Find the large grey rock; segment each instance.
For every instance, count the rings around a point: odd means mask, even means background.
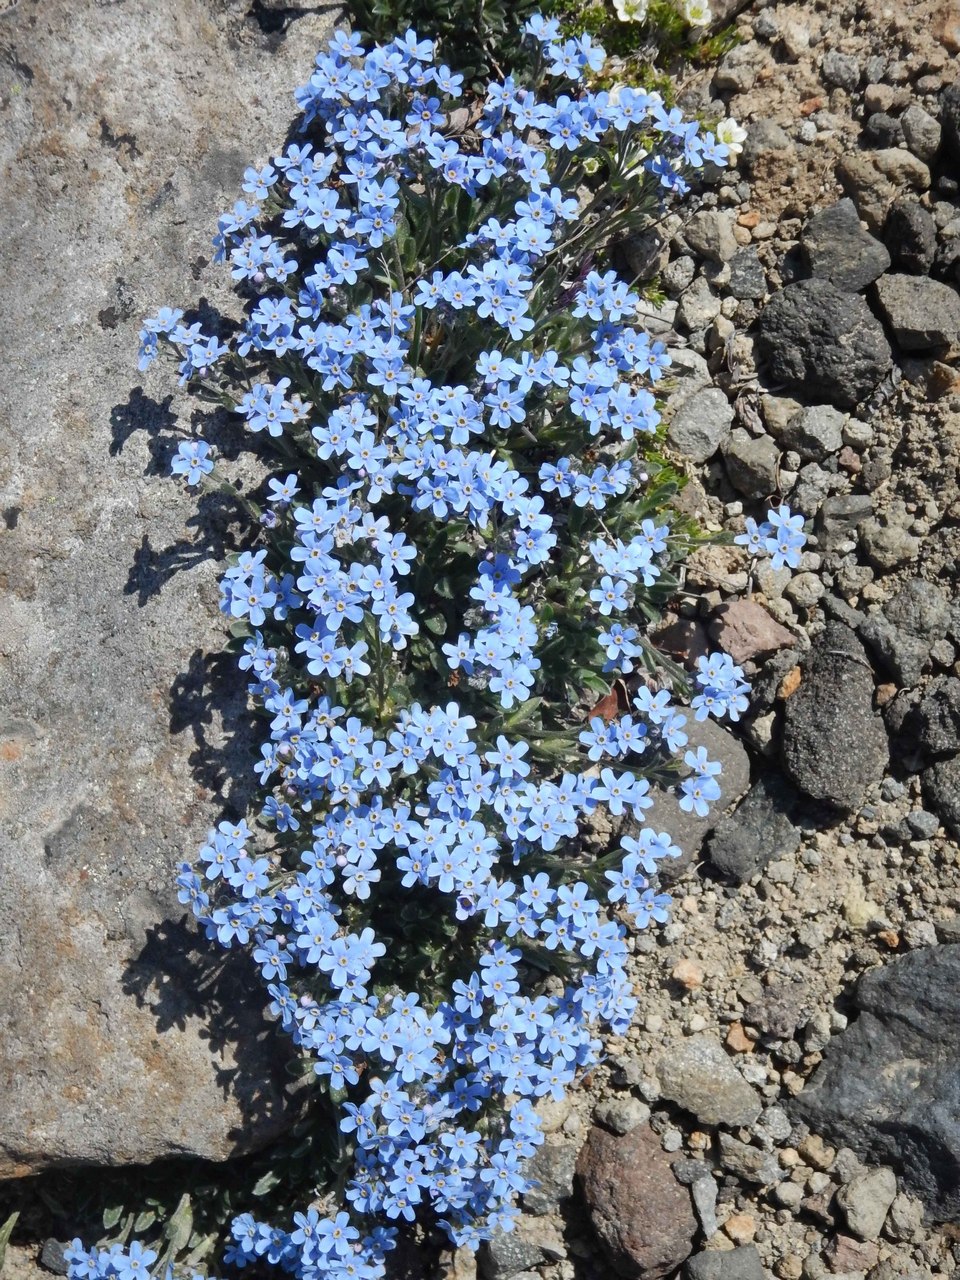
[[[939,149],[941,140],[941,125],[917,104],[912,104],[903,113],[900,120],[906,142],[909,149],[916,157],[926,164],[930,164],[935,158]]]
[[[941,820],[954,837],[960,839],[960,755],[955,755],[946,759],[936,761],[924,771],[921,777],[925,803]]]
[[[6,312],[0,354],[8,403],[16,406],[16,429],[5,431],[0,566],[6,598],[0,615],[0,868],[4,896],[0,941],[0,1178],[65,1163],[121,1164],[190,1153],[218,1160],[274,1137],[289,1120],[283,1082],[290,1041],[264,1026],[248,959],[228,956],[185,929],[172,886],[178,861],[192,856],[227,800],[244,800],[227,779],[248,777],[254,751],[234,670],[208,657],[223,648],[215,564],[230,543],[228,507],[183,495],[167,477],[175,410],[170,375],[136,373],[137,333],[142,315],[203,293],[214,305],[230,298],[228,272],[205,268],[218,212],[234,204],[245,165],[281,147],[294,110],[290,90],[305,79],[332,20],[314,10],[290,25],[286,38],[261,32],[245,0],[129,0],[121,6],[78,0],[35,17],[26,5],[2,18],[0,243],[18,248],[5,258]]]
[[[730,261],[730,277],[727,287],[727,292],[739,300],[761,300],[766,292],[766,277],[756,246],[750,245],[738,250]]]
[[[755,1122],[761,1111],[761,1099],[740,1073],[716,1037],[708,1032],[686,1038],[670,1046],[658,1061],[655,1068],[663,1095],[692,1114],[704,1125],[730,1127],[749,1126]]]
[[[811,218],[804,227],[801,238],[801,250],[808,269],[813,277],[830,281],[839,288],[853,292],[863,289],[890,267],[890,255],[887,248],[861,227],[859,216],[852,200],[844,198]]]
[[[926,755],[933,758],[960,754],[960,678],[942,675],[926,688],[916,708],[908,720],[908,729]]]
[[[883,1165],[866,1169],[856,1174],[837,1193],[837,1202],[851,1231],[864,1240],[876,1240],[879,1236],[888,1212],[897,1193],[896,1177],[892,1169]]]
[[[923,277],[901,274],[888,274],[877,282],[877,299],[895,340],[904,352],[927,351],[949,346],[960,341],[960,294],[949,285]]]
[[[733,813],[721,819],[707,845],[707,854],[711,863],[721,874],[739,884],[745,883],[773,861],[791,855],[800,846],[801,834],[790,819],[797,806],[797,795],[786,782],[774,774],[765,771],[758,779]]]
[[[884,724],[873,708],[874,680],[864,651],[855,634],[842,624],[830,622],[811,652],[798,690],[786,701],[783,736],[783,763],[790,778],[802,792],[844,812],[858,808],[870,783],[881,780],[889,756]]]
[[[685,1280],[766,1280],[766,1274],[763,1268],[758,1251],[754,1245],[745,1245],[727,1250],[711,1250],[703,1252],[688,1260],[684,1269]]]
[[[825,457],[840,450],[843,444],[842,430],[846,416],[831,405],[812,405],[802,409],[796,416],[789,421],[780,438],[781,447],[795,451],[804,460],[822,461]]]
[[[716,263],[725,263],[737,253],[738,245],[733,233],[734,215],[731,211],[699,210],[683,227],[683,236],[690,248],[700,256]]]
[[[873,498],[868,494],[850,494],[827,497],[821,506],[817,518],[817,531],[821,546],[826,550],[832,550],[839,543],[848,539],[851,535],[856,533],[857,527],[873,514]]]
[[[835,50],[829,50],[823,54],[821,65],[821,73],[824,83],[830,86],[842,88],[851,93],[859,87],[862,74],[859,61],[853,56],[841,53]]]
[[[891,366],[891,351],[881,326],[859,295],[840,290],[830,282],[813,279],[791,284],[773,297],[760,316],[757,339],[758,354],[765,363],[771,380],[810,398],[826,400],[840,408],[850,409],[869,395]]]
[[[775,442],[767,434],[756,438],[743,428],[735,428],[723,446],[723,456],[729,478],[735,489],[746,497],[755,500],[763,499],[775,491],[777,487],[780,458],[780,451]]]
[[[935,1221],[955,1220],[960,1206],[960,945],[942,945],[910,952],[866,973],[858,983],[852,997],[859,1016],[827,1047],[824,1060],[803,1092],[788,1106],[794,1116],[805,1120],[815,1132],[852,1148],[862,1159],[895,1167],[907,1188],[920,1196]]]
[[[668,431],[668,443],[678,452],[696,462],[702,462],[711,457],[730,435],[735,412],[723,391],[715,387],[707,387],[692,395],[682,403],[672,419]]]
[[[951,626],[952,616],[950,604],[938,587],[922,579],[912,579],[883,607],[880,614],[867,616],[858,628],[858,633],[871,651],[879,669],[894,678],[902,688],[911,688],[918,683],[930,657],[932,647],[945,637]]]
[[[903,199],[895,202],[889,209],[884,228],[884,238],[891,255],[892,264],[896,271],[926,276],[932,266],[936,255],[937,245],[936,224],[931,213],[916,200]]]

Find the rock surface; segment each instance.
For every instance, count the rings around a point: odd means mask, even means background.
[[[891,351],[881,326],[859,295],[843,291],[827,281],[813,279],[790,285],[770,299],[760,318],[757,341],[758,352],[773,381],[810,398],[824,399],[840,408],[850,409],[871,393],[891,365]]]
[[[960,945],[945,945],[913,951],[863,975],[852,996],[859,1016],[827,1049],[824,1060],[807,1087],[790,1106],[817,1132],[851,1147],[861,1158],[896,1167],[907,1187],[918,1195],[938,1222],[954,1219],[960,1211],[960,1072],[957,1065],[957,1046],[960,1041]]]
[[[801,246],[808,269],[813,277],[827,280],[844,290],[858,293],[890,267],[890,254],[885,246],[863,229],[854,202],[847,197],[810,219],[802,233]]]
[[[887,274],[877,284],[877,298],[895,339],[903,351],[910,352],[931,350],[952,345],[960,340],[960,295],[950,286],[919,276],[896,274]]]
[[[712,1250],[697,1255],[689,1260],[684,1269],[685,1280],[767,1280],[756,1247],[752,1245],[745,1245],[724,1251]]]
[[[800,844],[801,834],[790,819],[798,801],[796,794],[782,779],[771,773],[765,773],[759,778],[734,812],[720,821],[707,845],[707,854],[714,867],[723,875],[739,884],[744,883],[760,872],[772,861],[794,853]]]
[[[756,1093],[744,1079],[718,1040],[708,1034],[700,1034],[681,1041],[668,1049],[655,1066],[663,1095],[693,1114],[704,1125],[735,1127],[752,1124],[760,1114],[761,1104]]]
[[[615,1136],[598,1127],[592,1128],[578,1158],[577,1169],[591,1222],[615,1271],[628,1280],[658,1280],[672,1273],[690,1254],[697,1226],[688,1190],[677,1182],[658,1138],[644,1125],[623,1136]]]
[[[0,1177],[28,1173],[56,1163],[138,1163],[185,1152],[217,1160],[270,1139],[286,1122],[283,1081],[289,1042],[265,1028],[255,1001],[236,1001],[236,987],[249,988],[249,962],[226,957],[185,929],[172,889],[177,863],[193,853],[228,800],[225,779],[246,776],[253,751],[235,678],[207,655],[223,648],[214,563],[230,543],[228,510],[179,493],[167,476],[174,421],[170,376],[136,373],[137,333],[143,314],[205,294],[216,303],[230,295],[223,269],[204,271],[218,212],[235,201],[245,165],[281,146],[293,113],[292,88],[307,76],[331,20],[315,11],[290,25],[281,56],[264,56],[285,37],[266,37],[240,1],[108,4],[79,0],[38,20],[26,6],[4,16],[0,34],[1,238],[19,249],[8,270],[9,306],[0,346],[7,396],[18,405],[16,431],[7,434],[0,504],[0,577],[6,592],[0,620],[0,863],[5,901],[0,935]]]
[[[867,786],[881,777],[888,760],[887,739],[882,720],[873,710],[874,681],[864,651],[855,634],[840,624],[830,623],[814,649],[798,690],[787,700],[784,720],[783,759],[788,776],[805,794],[843,811],[853,810],[861,803]]]

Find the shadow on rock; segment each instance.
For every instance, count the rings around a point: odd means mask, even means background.
[[[198,783],[213,793],[220,802],[238,815],[246,813],[251,802],[255,779],[252,766],[256,753],[255,718],[248,708],[245,684],[238,674],[235,655],[225,652],[210,654],[195,649],[186,671],[178,675],[170,691],[170,731],[174,736],[189,731],[196,746],[189,758],[192,774]]]
[[[179,920],[167,919],[147,930],[145,946],[129,961],[122,980],[124,993],[134,997],[140,1007],[150,1009],[160,1034],[175,1028],[184,1032],[191,1022],[202,1024],[198,1037],[208,1043],[211,1056],[219,1060],[215,1077],[224,1097],[235,1100],[244,1121],[229,1135],[239,1151],[261,1144],[289,1127],[292,1081],[286,1065],[295,1054],[291,1042],[280,1030],[264,1020],[263,1011],[256,1000],[237,1000],[237,990],[250,989],[252,973],[249,959],[237,952],[226,952],[197,933],[185,915]]]
[[[110,418],[112,438],[109,452],[111,456],[118,456],[133,435],[138,431],[146,431],[152,441],[165,440],[164,433],[174,431],[177,420],[171,409],[174,396],[170,395],[159,402],[145,395],[141,386],[137,386],[131,391],[126,403],[116,405],[111,409]],[[155,464],[159,461],[151,444],[151,452]]]
[[[180,539],[162,550],[154,549],[148,534],[144,535],[129,572],[124,594],[137,594],[140,607],[159,594],[165,584],[178,573],[208,561],[222,562],[229,553],[238,549],[237,537],[243,517],[236,503],[229,495],[213,492],[199,497],[196,513],[185,523],[187,528],[196,531],[193,537]]]

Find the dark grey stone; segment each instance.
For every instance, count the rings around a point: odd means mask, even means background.
[[[909,718],[906,727],[923,751],[932,758],[960,754],[960,678],[943,676],[932,682],[925,691],[917,706]]]
[[[856,57],[833,50],[824,53],[821,64],[821,75],[825,84],[852,92],[858,88],[861,80],[861,69],[859,61]]]
[[[798,798],[792,787],[776,774],[766,771],[758,779],[733,813],[721,819],[705,849],[711,863],[721,874],[739,884],[745,883],[765,868],[771,861],[791,855],[800,846],[801,834],[791,820]]]
[[[831,405],[812,405],[805,408],[789,420],[781,434],[780,441],[782,448],[796,451],[803,460],[821,461],[830,454],[838,452],[843,446],[842,430],[845,415]]]
[[[853,1002],[860,1015],[826,1049],[824,1060],[802,1093],[787,1105],[789,1111],[832,1142],[849,1146],[864,1160],[894,1166],[907,1189],[921,1198],[935,1221],[955,1220],[960,1209],[960,945],[943,945],[915,950],[865,974],[854,989]]]
[[[817,533],[823,550],[832,550],[839,542],[847,541],[861,523],[873,515],[873,500],[869,495],[849,494],[829,496],[823,501],[817,516]]]
[[[760,1186],[768,1186],[777,1184],[785,1178],[786,1174],[774,1153],[741,1141],[726,1133],[721,1133],[719,1137],[720,1161],[724,1169],[744,1181]]]
[[[892,365],[891,350],[879,323],[859,295],[843,291],[824,279],[793,283],[772,298],[760,316],[757,339],[758,354],[766,366],[771,380],[812,399],[826,400],[840,408],[850,409],[870,394]]]
[[[785,704],[782,756],[787,774],[803,793],[847,813],[859,807],[867,787],[882,777],[889,758],[886,732],[879,716],[873,710],[874,681],[862,646],[854,633],[841,624],[830,622],[812,650],[799,688]]]
[[[927,351],[949,346],[960,340],[960,294],[950,285],[923,277],[901,274],[888,274],[876,283],[877,300],[897,343],[904,352]]]
[[[937,815],[955,838],[960,838],[960,754],[936,762],[925,770],[921,776],[924,800],[927,806]]]
[[[776,490],[780,457],[780,451],[775,442],[767,435],[755,437],[743,428],[735,428],[721,449],[729,478],[736,491],[749,499],[758,500],[765,498]]]
[[[523,1195],[523,1206],[525,1210],[538,1216],[555,1212],[563,1201],[573,1195],[573,1184],[578,1148],[576,1143],[569,1141],[552,1141],[548,1138],[526,1165],[525,1175],[537,1185]]]
[[[960,162],[960,82],[956,82],[943,89],[940,96],[940,121],[944,146],[955,162]]]
[[[710,760],[721,763],[719,779],[722,800],[704,817],[682,811],[675,803],[659,805],[658,827],[667,831],[675,845],[682,849],[681,857],[663,860],[658,867],[660,881],[666,885],[675,881],[699,856],[704,840],[721,819],[723,810],[737,802],[750,787],[750,757],[741,742],[712,719],[694,721],[688,720],[686,730],[692,751],[704,745]],[[623,828],[628,834],[631,829],[632,818]]]
[[[730,278],[727,285],[727,292],[737,299],[744,300],[761,300],[766,294],[766,277],[756,247],[751,245],[740,249],[730,260]]]
[[[917,839],[930,839],[934,837],[939,829],[940,823],[939,819],[935,813],[924,809],[920,809],[909,812],[905,820],[912,836]]]
[[[941,125],[917,104],[913,104],[905,110],[900,118],[905,140],[910,151],[922,161],[928,164],[935,158],[940,146],[941,138]]]
[[[896,271],[920,275],[929,273],[935,258],[937,247],[936,225],[932,216],[918,201],[906,198],[895,201],[888,212],[884,228],[884,241],[890,253],[891,263]]]
[[[864,133],[870,142],[880,147],[889,148],[898,146],[904,139],[903,127],[900,120],[884,112],[874,112],[865,120]]]
[[[827,280],[844,290],[858,293],[890,267],[890,255],[887,248],[861,227],[858,213],[852,199],[844,198],[811,218],[804,227],[801,237],[801,248],[807,268],[815,278]]]
[[[212,660],[226,645],[216,583],[236,515],[222,496],[198,500],[170,481],[169,460],[196,404],[180,402],[171,370],[136,372],[137,335],[143,316],[204,294],[212,308],[235,305],[228,269],[207,265],[218,212],[236,200],[245,166],[282,148],[295,111],[291,95],[333,29],[333,13],[314,8],[291,24],[280,47],[253,22],[246,0],[186,9],[172,1],[49,5],[38,23],[0,19],[3,24],[0,243],[18,246],[5,271],[10,321],[0,337],[5,391],[17,417],[2,446],[11,496],[0,547],[4,601],[0,616],[0,869],[4,900],[0,939],[0,1177],[30,1174],[51,1165],[144,1163],[181,1154],[219,1160],[274,1139],[293,1117],[284,1097],[291,1040],[264,1023],[248,958],[225,953],[187,928],[173,887],[178,863],[194,854],[226,807],[240,807],[256,749],[233,659]],[[77,77],[66,91],[64,67]]]
[[[68,1274],[68,1264],[65,1257],[65,1252],[70,1242],[60,1240],[50,1237],[44,1241],[39,1258],[40,1267],[54,1274],[64,1276]]]
[[[707,1250],[689,1259],[685,1265],[684,1274],[687,1280],[766,1280],[766,1273],[762,1265],[756,1245],[743,1245],[730,1250]]]
[[[490,1280],[507,1280],[541,1264],[544,1258],[542,1248],[531,1239],[526,1238],[516,1230],[507,1232],[497,1228],[489,1241],[485,1242],[479,1251],[478,1266],[482,1275]]]
[[[895,679],[902,688],[911,688],[917,684],[929,660],[931,649],[936,642],[945,638],[952,624],[951,605],[936,586],[921,579],[912,579],[883,607],[881,613],[864,618],[857,632],[872,652],[878,668]]]
[[[935,278],[960,285],[960,238],[949,240],[939,245],[931,272]]]

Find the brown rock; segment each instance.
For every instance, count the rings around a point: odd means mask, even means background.
[[[709,634],[738,664],[769,654],[793,644],[795,639],[789,631],[773,619],[763,607],[751,599],[740,599],[723,604],[716,610],[709,628]]]
[[[734,1022],[729,1029],[725,1041],[726,1046],[736,1053],[752,1052],[756,1042],[755,1038],[750,1036],[740,1022]]]
[[[676,1181],[667,1156],[655,1134],[645,1126],[639,1126],[624,1136],[616,1136],[598,1127],[592,1128],[578,1158],[577,1168],[592,1225],[615,1271],[629,1280],[659,1280],[674,1271],[691,1253],[697,1226],[688,1190]]]
[[[952,54],[960,54],[960,4],[955,0],[950,0],[938,13],[934,21],[933,32],[935,38]]]
[[[687,958],[682,958],[674,966],[671,972],[671,977],[687,990],[695,990],[702,985],[704,978],[704,969],[694,961]]]
[[[785,674],[778,687],[777,692],[777,697],[782,700],[786,700],[794,694],[800,686],[802,679],[802,669],[798,664]]]
[[[832,1167],[836,1157],[836,1149],[826,1144],[819,1135],[811,1133],[801,1140],[797,1149],[804,1162],[815,1169],[822,1171],[827,1171]]]
[[[707,656],[711,649],[703,626],[694,619],[669,615],[666,624],[652,636],[653,643],[662,652],[692,670],[695,666],[698,658]]]
[[[753,1240],[757,1227],[757,1222],[753,1215],[746,1213],[735,1213],[728,1218],[723,1226],[723,1231],[734,1244],[743,1245]]]
[[[879,1255],[879,1249],[876,1243],[857,1240],[846,1235],[837,1235],[830,1242],[823,1254],[828,1266],[833,1273],[866,1272],[876,1265]]]

